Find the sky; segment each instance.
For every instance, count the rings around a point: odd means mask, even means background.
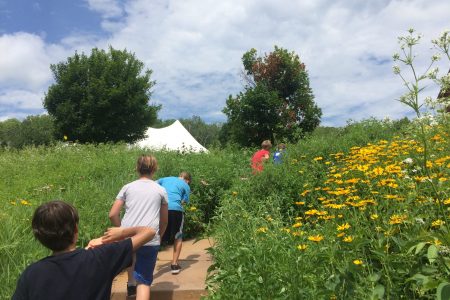
[[[396,100],[406,91],[401,79],[392,72],[392,55],[399,50],[397,38],[406,34],[410,27],[423,35],[422,42],[416,49],[418,71],[425,70],[433,52],[430,41],[450,28],[450,1],[446,0],[253,0],[127,0],[0,0],[0,121],[45,113],[42,103],[49,86],[55,82],[49,65],[64,61],[76,51],[89,54],[93,47],[106,49],[110,46],[116,49],[128,49],[152,71],[152,80],[156,81],[150,103],[163,105],[158,117],[162,119],[187,118],[197,115],[208,123],[227,121],[222,111],[229,95],[235,95],[244,90],[242,54],[254,47],[260,56],[273,51],[275,45],[295,52],[306,66],[316,103],[323,111],[321,126],[344,126],[349,120],[358,121],[372,117],[396,119],[411,115],[410,109]],[[430,84],[424,92],[424,96],[436,97],[438,90]],[[438,66],[446,73],[449,68],[449,61],[441,61]]]

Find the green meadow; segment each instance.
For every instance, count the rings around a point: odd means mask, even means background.
[[[449,124],[446,119],[439,120],[438,125],[426,126],[428,162],[423,163],[423,144],[413,136],[415,124],[404,121],[379,121],[372,119],[338,128],[320,128],[297,144],[288,145],[287,155],[282,165],[267,164],[263,174],[252,175],[249,164],[254,149],[213,149],[207,154],[185,154],[174,152],[154,152],[160,167],[154,178],[177,174],[182,170],[189,170],[193,175],[191,204],[186,209],[187,235],[192,238],[208,235],[217,241],[212,251],[214,263],[207,281],[211,299],[434,299],[439,291],[446,292],[450,266],[450,237],[448,233],[448,207],[450,203],[450,163]],[[0,297],[5,300],[11,296],[20,272],[30,263],[49,254],[32,236],[30,221],[34,209],[41,203],[54,199],[63,199],[75,205],[80,213],[80,247],[85,246],[89,240],[102,234],[109,225],[108,212],[120,188],[137,177],[134,170],[136,158],[144,151],[121,145],[60,145],[1,151],[0,156],[0,269],[0,278],[4,284]]]

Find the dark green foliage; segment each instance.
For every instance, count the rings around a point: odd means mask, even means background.
[[[19,135],[21,123],[19,120],[15,119],[8,119],[8,120],[1,122],[0,123],[0,142],[1,146],[6,147],[4,146],[9,147],[16,148],[20,144]]]
[[[234,141],[243,146],[250,146],[259,145],[263,139],[270,139],[277,142],[284,140],[292,142],[298,141],[305,133],[313,131],[320,124],[321,110],[315,103],[313,94],[309,84],[309,79],[305,66],[296,54],[275,46],[274,51],[263,57],[257,57],[256,49],[252,49],[244,54],[242,59],[245,71],[244,76],[247,83],[245,91],[234,97],[230,95],[223,111],[228,116],[228,123],[222,128],[226,133],[222,134],[222,138],[228,135],[228,140]]]
[[[0,123],[0,145],[6,147],[17,148],[21,148],[25,146],[29,146],[50,145],[54,140],[54,125],[52,117],[45,115],[39,115],[37,116],[29,116],[22,122],[16,119],[10,119]]]
[[[122,141],[131,143],[143,137],[146,128],[152,124],[156,119],[159,106],[148,106],[151,90],[155,83],[150,80],[151,70],[144,70],[144,64],[140,61],[131,52],[116,50],[110,47],[108,52],[94,48],[89,56],[77,53],[65,61],[50,66],[56,82],[50,86],[44,100],[44,106],[55,119],[56,130],[59,137],[67,136],[69,140],[83,142],[115,142]]]

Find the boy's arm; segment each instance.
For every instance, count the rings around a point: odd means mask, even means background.
[[[159,228],[159,232],[161,239],[164,234],[167,227],[168,221],[168,203],[163,203],[161,204],[160,213],[160,219]]]
[[[121,226],[120,213],[124,203],[124,201],[120,199],[116,199],[109,213],[109,218],[111,222],[114,226],[119,227]]]
[[[156,231],[152,228],[144,226],[137,227],[129,227],[125,228],[119,227],[115,227],[109,228],[101,239],[101,242],[104,244],[110,243],[122,240],[130,237],[133,245],[133,250],[135,251],[149,241],[156,235]]]

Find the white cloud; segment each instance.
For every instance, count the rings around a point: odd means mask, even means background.
[[[51,77],[51,73],[49,67],[49,59],[45,52],[46,45],[40,37],[32,34],[19,32],[14,34],[7,34],[0,36],[0,47],[2,55],[0,55],[0,83],[23,86],[28,86],[32,88],[41,86],[47,82]]]
[[[101,13],[104,18],[116,18],[122,16],[123,12],[123,11],[120,5],[120,2],[116,0],[87,0],[90,9],[91,9],[100,13]]]
[[[165,118],[188,117],[195,114],[209,121],[224,120],[224,116],[220,113],[229,94],[235,94],[243,89],[239,73],[242,68],[241,58],[244,52],[255,47],[261,55],[268,52],[276,45],[296,52],[307,67],[316,101],[323,110],[324,125],[343,125],[349,119],[359,119],[374,116],[381,118],[385,116],[402,117],[408,110],[395,101],[403,92],[402,82],[391,71],[391,56],[398,49],[397,37],[404,34],[408,28],[413,27],[424,34],[423,44],[418,51],[421,55],[417,63],[423,65],[428,56],[421,53],[430,47],[429,41],[449,26],[448,17],[450,2],[438,0],[389,0],[371,1],[349,0],[311,0],[307,1],[231,0],[226,1],[204,0],[137,0],[124,2],[116,0],[86,0],[89,8],[101,14],[103,28],[110,35],[106,38],[69,35],[58,45],[47,45],[39,37],[22,33],[13,34],[15,46],[21,49],[9,53],[9,59],[0,59],[0,68],[8,68],[9,72],[0,72],[0,88],[6,85],[18,85],[31,92],[44,91],[48,85],[49,75],[48,65],[73,54],[74,50],[89,52],[95,46],[106,48],[109,44],[118,49],[125,48],[132,52],[150,68],[154,70],[152,77],[157,83],[152,101],[163,104],[161,116]],[[11,42],[0,36],[0,50]]]
[[[23,90],[13,90],[9,91],[5,91],[0,94],[0,105],[5,108],[13,108],[11,107],[19,108],[23,110],[38,110],[42,108],[42,100],[43,92],[41,91],[36,92]]]
[[[33,114],[43,112],[42,100],[47,89],[53,80],[52,74],[50,68],[50,64],[64,60],[68,56],[73,54],[75,50],[82,46],[87,44],[84,39],[77,39],[71,43],[65,42],[59,45],[45,43],[42,37],[37,35],[23,32],[0,35],[0,118],[5,119],[5,115],[23,118],[26,111]]]

